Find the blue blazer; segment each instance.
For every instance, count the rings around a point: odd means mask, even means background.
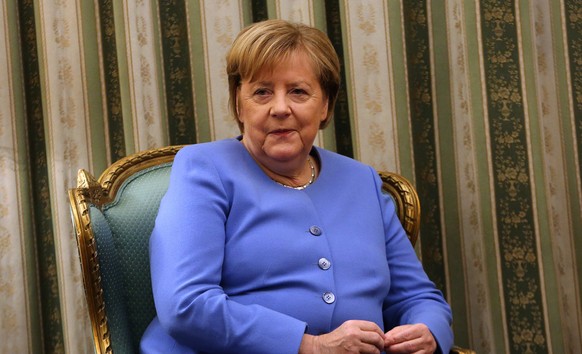
[[[151,274],[157,315],[142,337],[141,350],[145,353],[297,353],[303,335],[328,333],[350,319],[373,321],[386,331],[397,325],[422,322],[429,327],[442,350],[447,353],[452,344],[451,311],[441,294],[427,277],[396,215],[392,199],[382,191],[380,178],[374,169],[354,160],[317,147],[313,149],[321,163],[320,175],[314,183],[304,190],[288,189],[271,180],[259,167],[238,139],[226,140],[188,146],[179,151],[174,162],[168,191],[162,201],[150,241]]]

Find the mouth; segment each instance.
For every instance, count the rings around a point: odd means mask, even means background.
[[[294,132],[296,130],[288,129],[277,129],[272,131],[269,133],[278,136],[285,136],[290,134]]]

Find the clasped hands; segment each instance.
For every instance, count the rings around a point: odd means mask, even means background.
[[[361,320],[351,320],[343,323],[340,327],[329,333],[317,336],[305,334],[301,343],[299,354],[338,354],[343,353],[378,354],[384,351],[388,354],[399,353],[408,353],[423,354],[434,353],[437,347],[435,339],[426,325],[422,324],[415,324],[398,326],[385,333],[375,323]]]

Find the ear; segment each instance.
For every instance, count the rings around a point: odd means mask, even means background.
[[[240,117],[239,102],[240,85],[239,88],[237,88],[234,100],[235,100],[235,104],[236,118],[237,120],[241,121]]]
[[[322,105],[323,103],[322,111],[320,119],[320,122],[322,122],[326,120],[328,115],[329,103],[329,99],[327,98],[323,100]]]

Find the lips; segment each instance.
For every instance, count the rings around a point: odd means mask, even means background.
[[[296,130],[288,129],[278,129],[270,132],[272,133],[270,134],[279,135],[287,135],[295,131]]]

